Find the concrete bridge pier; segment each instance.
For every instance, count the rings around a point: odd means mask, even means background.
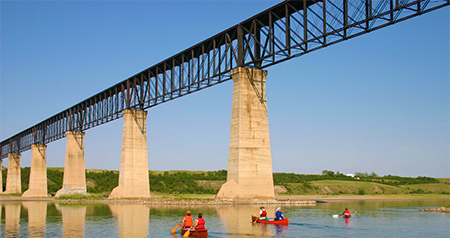
[[[3,160],[0,159],[0,194],[4,193],[3,192],[3,185],[2,176],[3,178],[2,173],[3,169],[2,164]]]
[[[20,160],[21,154],[17,153],[9,153],[8,156],[8,167],[6,181],[6,189],[3,194],[13,194],[22,193],[21,188],[21,175]]]
[[[46,150],[47,146],[40,144],[31,144],[32,152],[31,165],[30,172],[29,185],[29,189],[23,193],[22,197],[48,197],[47,188],[47,180],[46,157]]]
[[[87,194],[86,183],[85,164],[84,143],[84,139],[85,133],[78,131],[66,131],[66,138],[67,140],[66,145],[66,149],[64,170],[63,185],[62,189],[58,190],[55,196],[56,197],[67,194]]]
[[[114,188],[108,198],[131,198],[150,197],[149,175],[148,162],[147,138],[146,129],[146,122],[147,112],[143,110],[133,110],[127,109],[122,111],[124,122],[123,128],[121,157],[119,177],[119,183],[118,187]]]
[[[233,92],[232,111],[230,137],[227,181],[221,188],[216,196],[217,199],[275,199],[273,180],[272,161],[271,156],[268,119],[265,83],[267,72],[262,70],[239,67],[230,71],[234,83]]]

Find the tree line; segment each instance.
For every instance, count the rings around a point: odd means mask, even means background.
[[[166,171],[159,173],[149,171],[149,183],[152,192],[156,192],[170,194],[214,194],[218,192],[219,188],[206,187],[198,184],[198,180],[209,181],[226,181],[227,177],[227,170],[217,170],[219,171],[196,172],[181,171],[175,172],[170,172]],[[357,181],[372,182],[395,186],[413,184],[417,184],[440,183],[440,181],[434,178],[422,176],[416,178],[395,176],[391,175],[379,176],[374,173],[360,173],[356,172],[358,179],[336,172],[324,170],[321,175],[308,175],[289,173],[273,173],[274,185],[285,185],[289,183],[302,183],[306,187],[311,186],[310,182],[322,180],[338,180]],[[118,171],[111,171],[105,170],[101,172],[86,172],[87,190],[88,193],[102,193],[111,192],[114,188],[118,186],[119,175]],[[63,171],[52,169],[47,169],[47,175],[48,193],[54,195],[58,190],[62,188],[63,178]],[[21,168],[21,179],[22,193],[28,189],[29,183],[30,167]],[[6,188],[6,169],[2,172],[3,189]]]

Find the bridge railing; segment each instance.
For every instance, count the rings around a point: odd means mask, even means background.
[[[20,153],[30,149],[32,144],[46,144],[64,137],[66,131],[83,131],[122,117],[121,112],[125,109],[137,109],[144,110],[157,105],[229,80],[231,69],[239,67],[265,68],[337,43],[449,5],[450,0],[308,0],[300,1],[285,1],[258,14],[179,53],[139,73],[7,139],[0,143],[1,151],[0,159],[6,158],[8,153]]]

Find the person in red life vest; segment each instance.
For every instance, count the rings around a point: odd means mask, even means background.
[[[194,222],[193,228],[197,230],[201,230],[205,229],[205,221],[202,217],[202,213],[199,213],[198,215],[198,219],[195,220],[195,224]]]
[[[193,224],[193,219],[191,215],[191,212],[189,211],[187,211],[185,216],[184,217],[180,222],[182,228],[190,228]]]
[[[343,213],[343,215],[348,215],[352,214],[346,207]]]
[[[262,220],[266,219],[267,215],[267,212],[264,207],[260,207],[260,215],[259,219],[263,219]]]

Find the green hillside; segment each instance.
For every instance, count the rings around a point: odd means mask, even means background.
[[[327,195],[350,194],[357,194],[361,195],[368,194],[402,194],[407,193],[407,190],[403,188],[394,186],[371,182],[353,181],[329,180],[322,180],[318,181],[314,181],[310,183],[293,183],[287,184],[288,189],[290,194],[315,195],[313,194]]]
[[[423,184],[407,185],[399,186],[404,188],[410,193],[419,193],[424,194],[431,193],[450,194],[450,185],[447,183],[441,183],[437,184]]]
[[[441,178],[437,179],[428,177],[420,177],[414,178],[386,175],[388,176],[378,176],[374,173],[370,174],[364,173],[359,173],[359,177],[349,177],[342,174],[324,170],[322,175],[307,175],[288,173],[273,173],[276,192],[279,194],[296,195],[327,195],[350,194],[362,195],[383,194],[450,194],[450,178]],[[223,183],[225,183],[227,176],[227,170],[221,170],[217,171],[149,171],[149,181],[151,192],[155,194],[216,194]],[[99,194],[105,196],[109,194],[118,184],[119,172],[106,170],[90,169],[86,171],[86,180],[88,193]],[[63,168],[48,168],[47,172],[48,186],[48,192],[53,195],[62,187],[63,177]],[[30,167],[21,168],[22,186],[22,192],[28,190]],[[3,168],[3,188],[6,189],[6,180],[7,168]]]

